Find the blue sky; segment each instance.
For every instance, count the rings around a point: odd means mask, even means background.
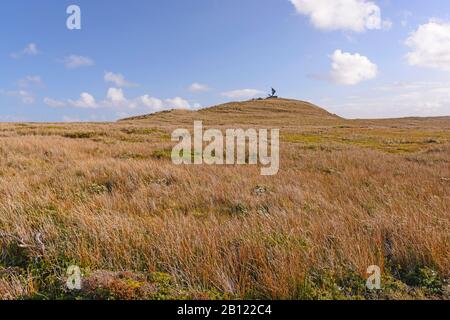
[[[0,49],[0,121],[104,121],[171,108],[198,108],[233,100],[243,100],[264,95],[273,87],[277,88],[280,96],[308,100],[342,116],[353,118],[450,115],[450,2],[446,0],[382,0],[378,1],[358,0],[104,0],[39,0],[4,0],[0,6],[0,36],[3,40]],[[81,30],[70,30],[66,27],[67,7],[73,4],[81,7]]]

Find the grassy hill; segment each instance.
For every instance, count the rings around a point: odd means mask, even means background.
[[[359,125],[393,127],[397,126],[406,127],[423,127],[450,129],[450,116],[446,117],[411,117],[396,119],[369,119],[349,120],[328,112],[326,110],[308,102],[290,99],[279,98],[277,99],[258,99],[240,102],[231,102],[194,111],[184,110],[171,110],[119,120],[119,122],[124,122],[132,124],[143,124],[159,126],[187,124],[191,126],[194,120],[202,120],[208,125],[220,126],[222,125],[261,126],[298,127],[302,125],[318,126],[323,125],[331,125],[335,124],[361,126]]]
[[[346,120],[306,102],[282,99],[227,104],[193,112],[179,110],[128,119],[114,123],[0,123],[0,295],[1,299],[39,298],[168,299],[178,298],[335,299],[385,298],[390,299],[447,299],[450,259],[448,254],[450,198],[450,118],[363,120]],[[175,127],[191,128],[194,120],[204,120],[205,126],[232,127],[277,127],[281,129],[281,168],[276,176],[262,177],[257,166],[174,166],[170,158],[171,147],[170,134]],[[65,291],[66,267],[77,264],[84,271],[83,288],[79,293]],[[372,292],[365,288],[366,269],[376,264],[383,269],[382,291]]]
[[[174,110],[136,117],[122,120],[121,121],[157,124],[187,124],[192,125],[194,120],[201,120],[210,125],[252,125],[256,126],[273,125],[280,125],[284,126],[288,125],[319,124],[327,124],[336,123],[343,119],[335,115],[331,114],[325,110],[307,102],[280,98],[280,99],[253,100],[242,102],[233,102],[196,111],[178,110]]]

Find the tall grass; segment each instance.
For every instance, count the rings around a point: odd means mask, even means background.
[[[282,141],[280,173],[273,177],[261,177],[256,166],[173,166],[169,159],[154,156],[157,151],[170,149],[171,144],[164,129],[155,129],[147,124],[139,124],[132,131],[129,124],[24,125],[0,124],[0,242],[2,249],[0,260],[0,298],[43,297],[54,298],[62,295],[65,270],[71,264],[80,265],[87,277],[100,271],[150,275],[134,282],[136,288],[153,281],[151,275],[165,275],[170,278],[169,293],[163,297],[218,298],[261,298],[276,299],[373,297],[363,288],[367,266],[378,265],[383,267],[385,292],[377,297],[403,298],[408,297],[445,297],[445,281],[449,278],[450,148],[447,129],[435,128],[439,142],[432,144],[424,140],[420,148],[398,154],[342,141]],[[327,133],[342,132],[343,127],[327,126]],[[46,248],[41,248],[35,238],[40,233]],[[382,140],[393,129],[382,127]],[[404,129],[405,139],[417,129]]]

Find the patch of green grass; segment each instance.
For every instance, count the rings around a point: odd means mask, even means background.
[[[324,137],[320,135],[312,134],[308,134],[304,133],[306,134],[287,134],[282,136],[282,141],[293,143],[318,144],[324,141]]]
[[[346,125],[339,125],[334,127],[337,129],[350,129],[353,127]]]
[[[229,214],[233,216],[237,216],[242,217],[248,215],[249,211],[249,209],[245,204],[241,203],[237,203],[229,206],[227,210]]]
[[[308,243],[303,237],[294,235],[275,233],[271,233],[267,235],[266,235],[264,239],[265,242],[268,246],[273,247],[282,247],[295,248],[297,249],[302,248],[306,248],[310,245]]]
[[[162,159],[168,160],[166,159],[171,159],[172,153],[172,151],[168,149],[163,149],[165,150],[156,150],[152,153],[152,157],[157,159],[160,160],[164,160]]]
[[[148,135],[165,133],[161,130],[152,128],[123,128],[122,130],[121,128],[121,132],[131,135],[131,134],[142,135]]]
[[[156,150],[152,153],[152,157],[161,160],[163,159],[170,160],[172,159],[172,150],[170,149],[163,149],[161,150]],[[180,157],[187,160],[188,158],[192,163],[194,160],[194,158],[196,154],[195,152],[188,153],[180,152]]]
[[[54,130],[65,130],[69,129],[69,128],[62,126],[44,126],[41,128],[45,129]]]
[[[292,143],[303,144],[307,149],[316,150],[318,146],[325,144],[338,144],[381,151],[386,153],[395,154],[415,153],[427,148],[432,144],[438,144],[442,141],[450,138],[445,132],[415,132],[401,131],[397,132],[377,130],[348,128],[345,130],[339,126],[332,130],[321,132],[287,133],[282,136],[282,141]]]
[[[124,128],[119,131],[128,135],[147,136],[152,136],[158,138],[159,141],[169,141],[171,140],[171,136],[169,135],[164,131],[160,129],[150,128]],[[132,139],[134,138],[127,137],[127,138],[122,137],[121,140],[126,141],[134,140]],[[134,137],[135,141],[136,139],[140,141],[141,142],[145,141]]]
[[[410,286],[422,288],[428,291],[429,293],[441,295],[444,291],[445,282],[436,271],[428,267],[416,267],[415,269],[407,272],[402,272],[402,280]]]
[[[64,132],[63,137],[73,139],[89,139],[95,137],[101,136],[101,134],[94,132],[68,132],[70,133],[65,133]]]
[[[151,274],[150,279],[151,282],[153,283],[157,286],[158,290],[152,297],[152,299],[157,300],[165,300],[169,298],[170,298],[173,293],[172,286],[173,288],[173,280],[171,275],[166,273],[158,272]]]
[[[30,253],[28,249],[23,247],[16,241],[12,241],[8,243],[2,243],[2,250],[0,264],[7,267],[12,267],[25,268],[31,263],[31,259]]]
[[[144,160],[148,158],[144,155],[139,153],[126,152],[128,153],[124,153],[117,156],[116,158],[124,160],[132,159],[135,160]]]
[[[85,189],[89,194],[101,194],[109,192],[110,193],[113,191],[114,187],[114,182],[109,180],[101,183],[93,183],[87,186]]]

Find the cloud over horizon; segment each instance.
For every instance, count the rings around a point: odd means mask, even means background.
[[[329,110],[347,118],[389,118],[419,116],[429,117],[430,116],[448,116],[450,108],[450,82],[406,82],[404,83],[393,83],[384,85],[380,87],[375,87],[371,89],[372,94],[369,96],[360,96],[348,97],[347,101],[342,102],[332,101],[327,103]]]
[[[79,98],[76,100],[70,99],[66,100],[59,100],[47,97],[42,101],[47,105],[51,107],[58,108],[70,106],[76,108],[91,109],[110,108],[120,110],[123,114],[127,114],[127,110],[132,110],[150,113],[156,112],[169,109],[196,109],[201,106],[197,103],[192,104],[188,101],[180,97],[171,98],[163,100],[158,98],[153,97],[147,94],[130,99],[127,98],[122,88],[108,88],[105,100],[97,101],[92,94],[85,92],[81,93]]]

